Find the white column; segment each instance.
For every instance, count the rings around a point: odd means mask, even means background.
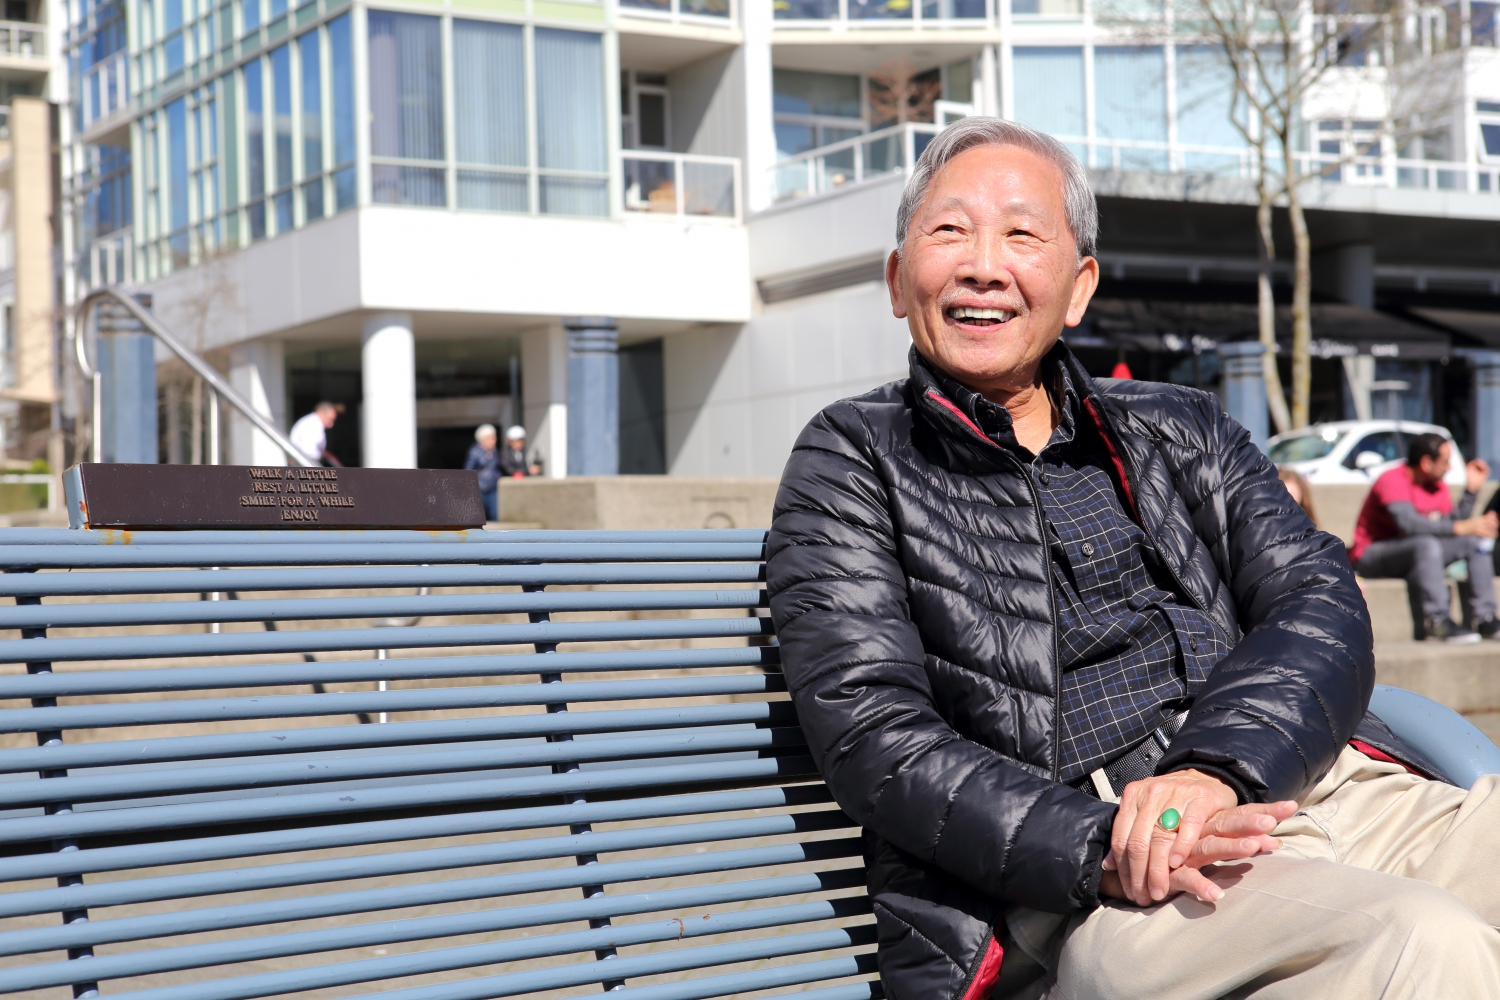
[[[566,478],[568,465],[568,358],[566,330],[558,323],[548,327],[526,332],[521,338],[522,356],[521,360],[524,408],[524,425],[528,433],[528,447],[533,457],[542,461],[547,477]]]
[[[1000,111],[998,71],[998,61],[995,45],[984,45],[977,60],[978,71],[974,99],[977,114],[992,116],[998,116]]]
[[[416,468],[416,450],[415,352],[411,315],[404,313],[381,313],[369,317],[365,323],[362,348],[363,398],[361,408],[362,465],[368,468]]]
[[[739,6],[742,12],[744,41],[741,47],[745,77],[746,153],[744,165],[745,202],[747,212],[755,212],[769,207],[774,197],[770,171],[776,160],[776,145],[773,114],[773,83],[771,37],[773,22],[772,4],[763,0],[742,0]]]
[[[234,389],[277,428],[285,432],[287,428],[284,353],[282,341],[259,340],[237,345],[231,349],[229,381]],[[281,448],[230,405],[221,401],[229,419],[229,465],[286,465],[288,460]]]

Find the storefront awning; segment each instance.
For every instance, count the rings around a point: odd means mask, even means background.
[[[1473,346],[1500,348],[1500,311],[1492,312],[1442,308],[1412,307],[1409,311],[1418,317],[1453,331],[1475,342]]]
[[[1257,306],[1247,303],[1185,302],[1117,298],[1093,300],[1084,325],[1064,337],[1074,347],[1105,347],[1168,353],[1216,351],[1218,343],[1258,339]],[[1311,307],[1312,331],[1311,354],[1318,358],[1335,358],[1358,355],[1419,360],[1444,359],[1452,354],[1451,339],[1443,333],[1393,315],[1346,304],[1315,304]],[[1291,307],[1279,306],[1276,321],[1279,352],[1289,352],[1291,341]]]

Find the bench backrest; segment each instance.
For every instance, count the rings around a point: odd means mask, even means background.
[[[614,991],[633,1000],[680,1000],[776,990],[818,1000],[878,998],[858,833],[816,777],[785,695],[764,598],[764,532],[90,532],[34,529],[0,535],[0,597],[0,693],[0,992],[42,997],[110,995],[145,1000],[236,1000],[302,992],[429,1000]]]

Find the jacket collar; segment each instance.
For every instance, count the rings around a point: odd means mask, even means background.
[[[913,346],[908,355],[915,412],[946,439],[972,454],[991,455],[1001,447],[1017,447],[1008,411],[938,371]],[[1070,439],[1075,429],[1074,420],[1086,414],[1101,436],[1119,478],[1127,507],[1140,523],[1132,472],[1127,468],[1117,430],[1112,426],[1095,382],[1060,338],[1043,360],[1044,370],[1050,369],[1055,399],[1063,396],[1062,417]]]

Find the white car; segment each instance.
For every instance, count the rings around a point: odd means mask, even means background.
[[[1408,444],[1413,436],[1425,433],[1437,433],[1452,442],[1451,432],[1440,426],[1409,421],[1370,420],[1323,423],[1278,435],[1270,439],[1266,452],[1274,463],[1290,467],[1304,476],[1310,483],[1368,485],[1385,472],[1405,462]],[[1463,487],[1466,482],[1464,458],[1457,446],[1453,444],[1452,458],[1444,480],[1451,486]]]

